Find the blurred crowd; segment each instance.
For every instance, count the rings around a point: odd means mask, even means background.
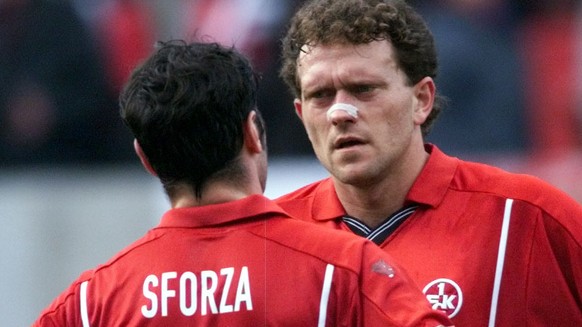
[[[299,0],[180,0],[170,1],[136,0],[0,0],[0,166],[15,166],[38,164],[96,164],[125,162],[134,158],[130,136],[118,116],[117,95],[132,69],[151,51],[156,40],[202,38],[236,46],[249,56],[262,75],[259,106],[266,120],[270,154],[274,156],[311,155],[312,149],[293,109],[291,96],[278,76],[279,62],[279,41],[289,18]],[[497,155],[518,154],[553,156],[582,149],[582,74],[578,71],[582,60],[582,8],[577,0],[408,0],[422,13],[435,36],[441,66],[436,86],[450,102],[428,139],[452,155]]]
[[[582,144],[582,99],[579,61],[582,57],[582,8],[577,0],[445,0],[441,1],[415,0],[416,4],[434,33],[441,66],[436,85],[451,103],[429,138],[448,152],[454,154],[496,155],[523,154],[545,157],[558,156],[570,151],[579,149]]]

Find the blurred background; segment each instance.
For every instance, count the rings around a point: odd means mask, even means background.
[[[45,306],[84,270],[96,266],[155,226],[168,205],[158,181],[143,171],[134,155],[129,133],[118,118],[117,96],[133,67],[149,54],[156,40],[203,38],[238,47],[250,57],[263,78],[258,103],[267,122],[270,158],[267,196],[274,197],[326,176],[314,157],[305,133],[293,110],[292,97],[277,75],[279,67],[279,41],[291,14],[300,0],[0,0],[0,295],[0,314],[3,326],[29,326]],[[511,171],[535,175],[557,186],[582,203],[582,172],[582,5],[576,0],[408,0],[423,14],[437,41],[440,66],[437,87],[450,101],[428,139],[451,155],[496,165]]]

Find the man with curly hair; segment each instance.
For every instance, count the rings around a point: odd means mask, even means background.
[[[564,193],[534,177],[509,173],[494,167],[465,161],[445,155],[436,145],[424,143],[424,138],[442,109],[443,101],[436,88],[437,58],[433,38],[422,17],[410,6],[399,0],[314,0],[306,2],[295,14],[283,42],[283,63],[281,75],[295,95],[294,107],[304,126],[317,157],[331,176],[276,199],[285,210],[298,217],[336,229],[347,230],[370,239],[397,259],[410,274],[435,308],[446,312],[457,326],[582,326],[582,207]]]

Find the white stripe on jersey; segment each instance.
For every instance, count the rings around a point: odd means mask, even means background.
[[[320,304],[318,327],[324,327],[326,324],[327,313],[327,309],[331,287],[332,279],[333,279],[334,265],[328,264],[325,272],[323,286],[321,299]]]
[[[88,281],[84,281],[80,286],[80,311],[82,323],[83,327],[90,327],[88,316],[87,303],[87,289]]]
[[[489,327],[494,327],[495,325],[496,314],[501,280],[505,258],[506,249],[511,212],[513,201],[513,199],[507,199],[505,205],[501,234],[498,253],[496,270],[494,284],[492,299],[491,304],[491,309],[489,319]]]

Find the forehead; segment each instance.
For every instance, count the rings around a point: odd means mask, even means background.
[[[301,80],[306,79],[318,79],[330,74],[345,75],[384,75],[388,70],[395,71],[399,70],[392,44],[389,41],[383,40],[358,45],[348,44],[336,44],[308,46],[303,47],[297,62],[297,68],[298,76]]]

